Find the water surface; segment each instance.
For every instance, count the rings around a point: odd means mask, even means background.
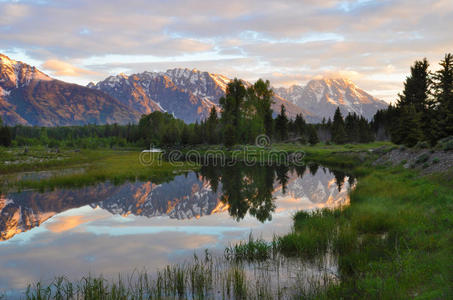
[[[343,173],[314,165],[298,168],[258,166],[252,167],[235,166],[226,168],[214,167],[204,167],[199,171],[175,176],[170,182],[132,182],[116,185],[107,182],[78,189],[59,189],[42,193],[35,191],[8,194],[0,196],[0,290],[13,290],[22,289],[29,283],[39,280],[50,282],[55,276],[62,275],[70,279],[78,279],[86,274],[112,276],[138,269],[151,271],[169,264],[182,262],[193,256],[194,252],[208,249],[214,253],[223,253],[225,247],[248,238],[249,234],[271,240],[273,236],[290,232],[292,224],[292,216],[296,211],[344,205],[349,203],[348,190],[354,180]]]

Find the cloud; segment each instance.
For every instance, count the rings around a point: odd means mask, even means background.
[[[93,71],[80,68],[74,66],[69,63],[62,61],[54,59],[50,59],[52,60],[48,60],[42,64],[42,68],[51,72],[56,76],[69,76],[74,77],[88,75],[96,75],[97,73]]]
[[[2,9],[0,15],[0,26],[2,25],[7,26],[24,18],[30,13],[30,10],[28,6],[20,4],[6,4],[2,6]]]
[[[326,1],[304,0],[275,1],[267,0],[232,0],[227,3],[220,1],[189,0],[185,1],[130,0],[125,4],[117,1],[99,0],[61,1],[49,0],[40,2],[0,2],[0,36],[2,51],[13,53],[15,49],[23,49],[28,57],[43,62],[56,60],[69,63],[78,62],[72,67],[60,65],[54,76],[70,76],[80,83],[98,80],[130,62],[121,61],[125,55],[136,57],[136,64],[128,67],[132,71],[142,72],[151,66],[164,70],[178,64],[182,67],[190,64],[198,69],[233,75],[249,80],[264,77],[282,84],[302,83],[311,77],[328,72],[344,70],[362,75],[356,79],[391,97],[389,91],[377,89],[383,78],[403,78],[414,60],[426,57],[435,64],[453,46],[453,37],[446,28],[453,27],[453,3],[449,0],[368,0],[330,0]],[[162,59],[162,64],[139,60],[148,56]],[[92,63],[93,58],[97,58],[104,63]],[[275,73],[286,74],[285,78],[272,75]],[[399,92],[394,89],[393,96]]]

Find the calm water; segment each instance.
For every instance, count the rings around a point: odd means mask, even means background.
[[[225,247],[248,238],[249,234],[271,240],[274,234],[283,234],[291,230],[292,216],[296,211],[349,204],[348,191],[353,179],[342,173],[313,165],[309,167],[290,168],[284,167],[203,167],[199,173],[193,172],[176,176],[169,182],[160,183],[146,182],[127,183],[120,185],[105,183],[79,189],[62,189],[42,193],[31,191],[7,194],[0,196],[0,291],[22,289],[28,283],[40,280],[48,282],[58,275],[63,275],[70,279],[77,279],[89,273],[113,276],[119,273],[129,273],[135,269],[152,271],[168,264],[182,262],[193,256],[194,252],[208,249],[214,253],[222,253]]]

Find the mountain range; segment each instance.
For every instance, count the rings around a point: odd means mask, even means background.
[[[207,117],[212,106],[219,106],[219,100],[225,93],[227,85],[231,79],[219,74],[204,72],[194,69],[172,69],[165,72],[146,72],[130,75],[121,74],[109,77],[97,83],[90,83],[86,87],[53,79],[36,68],[24,63],[0,54],[0,116],[9,125],[20,124],[24,125],[53,126],[115,123],[124,124],[137,122],[141,115],[157,111],[167,112],[187,122],[200,121]],[[387,104],[375,98],[359,88],[349,80],[340,78],[312,80],[304,87],[298,86],[274,89],[274,115],[280,111],[280,106],[284,105],[289,117],[293,118],[301,113],[308,122],[319,122],[323,118],[332,117],[335,109],[339,106],[343,113],[354,112],[370,119],[378,109],[386,108]],[[246,86],[251,84],[243,80]]]

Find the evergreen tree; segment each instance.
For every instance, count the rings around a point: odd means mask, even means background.
[[[402,114],[407,113],[416,114],[419,122],[417,129],[422,131],[423,135],[418,138],[421,140],[423,139],[428,140],[433,139],[432,135],[433,133],[432,107],[430,107],[430,100],[429,98],[431,82],[429,69],[429,64],[426,58],[421,61],[416,61],[411,68],[411,74],[406,79],[403,92],[399,95],[399,99],[397,105],[399,112],[399,120],[408,118]],[[403,140],[406,140],[406,135],[410,132],[406,132],[401,128],[395,129]],[[400,122],[398,123],[404,128],[408,127]],[[407,109],[401,109],[406,106],[411,106]]]
[[[319,143],[319,140],[316,129],[313,125],[309,125],[308,128],[308,140],[309,144],[313,145],[317,145],[315,144]]]
[[[272,110],[264,115],[264,127],[265,133],[270,139],[273,135],[274,121],[272,117]]]
[[[341,113],[339,107],[338,107],[335,112],[333,122],[331,128],[332,137],[332,141],[337,144],[344,144],[346,141],[346,137],[345,126],[343,118]]]
[[[433,77],[434,81],[433,91],[438,107],[438,115],[437,128],[434,129],[438,134],[435,138],[442,138],[448,136],[453,135],[453,55],[449,53],[445,55],[444,59],[440,63],[441,69],[436,72]]]
[[[423,135],[420,126],[420,117],[421,113],[417,113],[414,105],[406,105],[401,108],[400,116],[398,120],[399,121],[392,135],[392,141],[398,144],[403,144],[409,147],[414,146],[417,142],[421,140]]]
[[[207,126],[207,138],[209,143],[212,144],[216,144],[218,141],[218,136],[217,132],[218,120],[216,108],[215,106],[212,106],[209,117],[208,118],[206,126]]]
[[[281,104],[281,111],[279,115],[277,117],[275,123],[277,138],[281,141],[288,139],[288,119],[286,115],[286,109],[283,104],[282,106]]]
[[[297,114],[294,122],[295,128],[295,132],[297,136],[304,136],[305,134],[306,128],[306,123],[302,115],[303,114]]]
[[[357,141],[361,143],[366,143],[374,141],[374,135],[371,127],[367,120],[362,116],[361,117],[357,119],[357,123],[356,125],[358,129],[359,136]]]
[[[184,145],[188,145],[191,141],[191,133],[190,129],[188,125],[185,125],[183,128],[181,135],[181,143]]]
[[[421,61],[416,61],[411,68],[411,75],[407,77],[404,84],[404,88],[403,93],[399,95],[398,106],[412,105],[415,109],[416,112],[422,112],[425,110],[429,94],[430,83],[431,85],[429,70],[428,71],[429,64],[426,58]]]
[[[225,146],[230,147],[236,144],[237,139],[236,134],[236,132],[234,127],[232,124],[228,124],[225,126],[224,133],[224,142]]]
[[[10,129],[6,126],[1,126],[0,124],[0,146],[8,147],[11,146],[12,141]]]
[[[350,142],[358,142],[359,140],[359,119],[356,113],[353,114],[349,113],[345,119],[345,129],[347,137],[347,141]]]

